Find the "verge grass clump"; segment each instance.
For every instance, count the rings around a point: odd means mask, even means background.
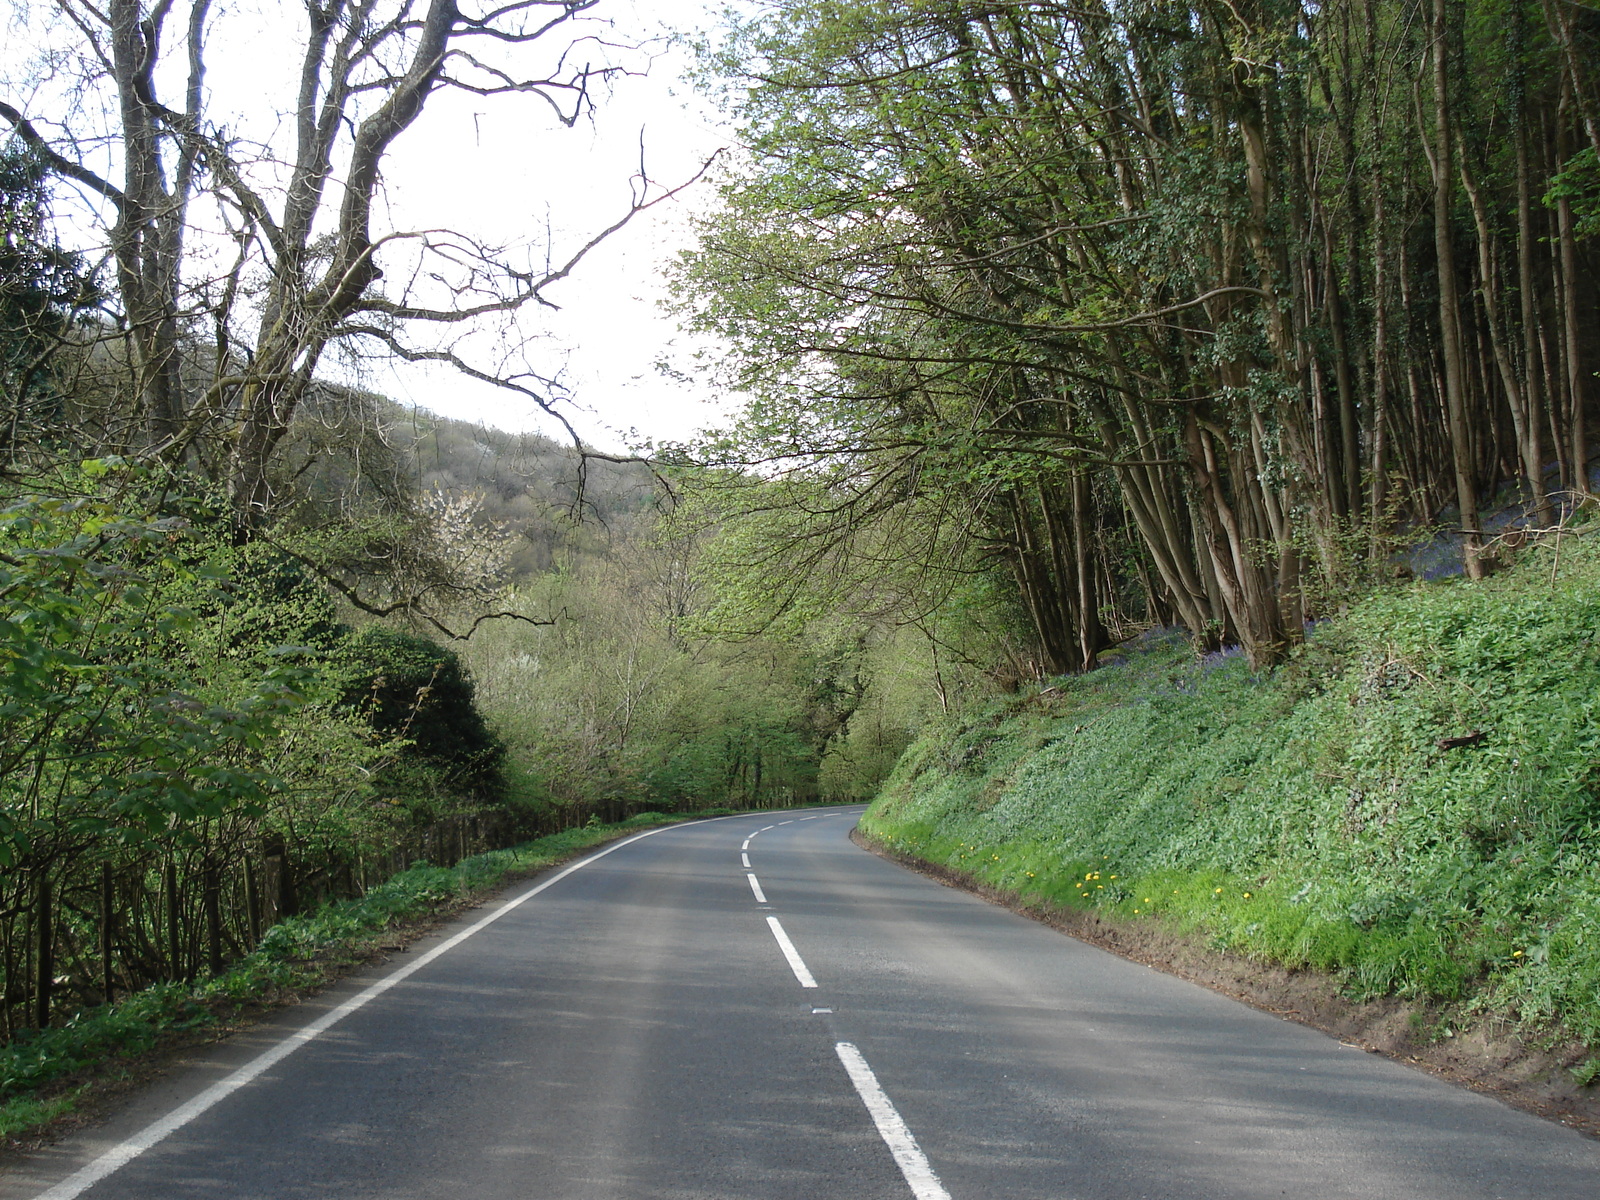
[[[909,751],[862,822],[865,831],[890,846],[1030,899],[1158,920],[1259,960],[1334,972],[1358,999],[1387,995],[1451,1003],[1600,1046],[1600,548],[1587,538],[1567,545],[1554,578],[1548,550],[1482,584],[1414,584],[1376,594],[1318,628],[1281,668],[1257,676],[1236,656],[1195,657],[1158,637],[1116,655],[1112,666],[994,706],[967,723],[932,732]]]
[[[127,1069],[137,1057],[183,1033],[221,1027],[253,1005],[271,1004],[327,981],[340,968],[364,961],[397,926],[465,902],[515,877],[548,867],[582,850],[642,828],[729,812],[715,809],[691,817],[645,812],[616,825],[593,824],[547,836],[514,848],[477,855],[448,868],[418,863],[356,899],[330,902],[311,913],[285,920],[268,930],[255,950],[219,976],[192,983],[165,983],[146,988],[114,1004],[82,1012],[67,1023],[41,1031],[30,1030],[0,1049],[0,1138],[13,1137],[70,1113],[85,1091],[84,1077],[107,1078]]]

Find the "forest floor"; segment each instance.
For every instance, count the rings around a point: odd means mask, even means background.
[[[1257,1009],[1322,1031],[1348,1045],[1388,1057],[1594,1137],[1600,1137],[1600,1089],[1579,1087],[1566,1069],[1582,1043],[1545,1045],[1520,1037],[1505,1021],[1462,1012],[1450,1006],[1422,1004],[1391,997],[1360,1001],[1349,996],[1344,983],[1333,975],[1309,969],[1290,969],[1208,946],[1205,934],[1174,930],[1157,918],[1133,919],[1073,906],[1056,905],[985,884],[971,875],[897,850],[855,829],[851,838],[862,848],[951,887],[965,891],[1120,956],[1223,994]]]

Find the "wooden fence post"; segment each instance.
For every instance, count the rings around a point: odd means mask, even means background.
[[[290,859],[286,847],[279,844],[277,882],[278,886],[277,901],[277,910],[280,919],[295,916],[298,911],[297,897]]]
[[[100,936],[100,950],[102,973],[102,988],[105,1005],[114,1002],[115,978],[113,958],[114,942],[114,897],[113,874],[111,865],[102,864],[100,886],[101,915]]]
[[[244,878],[246,902],[246,913],[249,943],[251,950],[258,944],[261,936],[261,895],[252,856],[247,849],[244,858]]]
[[[168,958],[168,975],[170,980],[175,981],[182,979],[184,974],[178,907],[178,884],[175,858],[169,856],[164,865],[164,892]]]
[[[203,867],[202,901],[206,926],[208,974],[214,977],[221,973],[223,963],[219,896],[220,886],[220,872],[214,859],[207,853]]]
[[[53,959],[53,926],[52,899],[48,874],[41,871],[38,883],[35,920],[36,946],[35,1014],[37,1026],[42,1029],[49,1025],[54,968]]]

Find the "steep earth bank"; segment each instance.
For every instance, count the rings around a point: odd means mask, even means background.
[[[1003,702],[927,733],[909,750],[861,823],[866,844],[1115,950],[1579,1126],[1600,1130],[1600,1123],[1600,865],[1600,548],[1569,534],[1558,561],[1552,546],[1525,549],[1520,563],[1485,583],[1408,584],[1372,597],[1322,625],[1282,668],[1257,676],[1233,653],[1196,658],[1176,635],[1155,632],[1113,654],[1100,670]]]

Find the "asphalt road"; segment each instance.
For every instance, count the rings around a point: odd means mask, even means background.
[[[205,1053],[134,1098],[117,1118],[0,1173],[0,1200],[26,1197],[509,1200],[1114,1200],[1600,1198],[1600,1143],[1070,939],[864,853],[846,840],[859,808],[722,819],[654,831],[556,877],[521,887],[379,969]]]

